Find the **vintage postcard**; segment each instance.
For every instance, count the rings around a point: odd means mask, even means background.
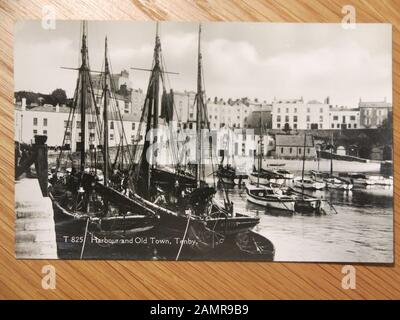
[[[45,25],[38,21],[18,21],[15,27],[14,60],[16,257],[22,259],[96,259],[278,261],[393,263],[392,34],[391,24],[356,24],[352,29],[339,24],[135,22],[123,21],[55,21],[54,25]]]

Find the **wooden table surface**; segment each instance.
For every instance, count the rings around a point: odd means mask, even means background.
[[[356,290],[344,290],[341,285],[343,264],[223,262],[147,262],[125,261],[66,261],[16,260],[14,254],[14,196],[13,67],[13,25],[17,19],[41,19],[43,4],[53,4],[56,9],[57,19],[126,20],[225,21],[304,22],[321,22],[340,23],[343,17],[342,6],[350,4],[356,8],[357,22],[384,22],[393,24],[393,87],[395,162],[399,156],[399,130],[396,125],[400,121],[397,106],[400,95],[400,2],[396,0],[357,1],[347,0],[318,0],[302,1],[292,0],[270,1],[249,0],[245,1],[231,0],[137,0],[89,1],[0,0],[0,242],[0,299],[92,299],[223,299],[374,299],[400,299],[399,235],[399,202],[395,199],[395,265],[380,266],[368,265],[356,265]],[[56,290],[45,290],[41,288],[42,266],[50,264],[57,268]],[[395,172],[395,197],[399,192],[399,175]]]

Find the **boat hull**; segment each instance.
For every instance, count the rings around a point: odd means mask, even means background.
[[[272,195],[264,194],[263,188],[253,187],[247,187],[246,190],[247,200],[250,202],[264,207],[277,209],[291,212],[295,212],[295,201],[291,197],[278,195],[279,194]],[[261,192],[261,195],[256,194]]]
[[[255,175],[251,174],[249,176],[249,181],[254,184],[256,184],[258,183],[262,185],[268,185],[272,183],[274,184],[278,184],[280,185],[285,183],[285,179],[281,178],[269,178],[271,179],[260,177],[259,178]]]
[[[325,188],[326,186],[327,185],[323,182],[313,181],[302,181],[302,179],[295,179],[294,182],[294,186],[299,188],[313,190],[321,190]]]

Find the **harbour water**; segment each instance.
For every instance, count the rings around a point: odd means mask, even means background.
[[[260,216],[260,223],[254,230],[272,241],[275,247],[275,261],[344,262],[368,262],[393,263],[393,188],[380,186],[362,187],[356,186],[353,190],[349,191],[336,190],[306,191],[307,194],[322,197],[330,202],[336,210],[337,214],[327,205],[327,214],[320,216],[301,215],[301,214],[288,215],[277,210],[267,209],[247,202],[245,188],[236,187],[228,190],[229,196],[234,203],[237,211]],[[217,194],[222,197],[222,190]]]

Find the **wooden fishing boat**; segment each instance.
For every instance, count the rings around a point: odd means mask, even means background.
[[[176,254],[176,259],[180,259],[181,249],[191,252],[196,251],[206,252],[215,249],[220,243],[230,241],[234,244],[236,235],[250,230],[259,223],[259,218],[235,212],[226,190],[224,190],[224,203],[222,207],[214,199],[217,186],[209,186],[205,181],[205,169],[202,158],[203,154],[202,149],[206,147],[201,139],[203,130],[210,130],[202,83],[202,60],[200,48],[201,26],[199,30],[198,65],[197,93],[195,98],[196,112],[196,129],[198,138],[196,142],[196,162],[193,176],[182,175],[181,170],[182,164],[176,164],[172,169],[159,166],[157,162],[157,155],[148,152],[151,144],[157,140],[154,129],[158,129],[159,102],[160,88],[162,88],[162,97],[161,112],[167,125],[172,119],[173,101],[165,90],[165,77],[169,75],[162,65],[161,46],[157,25],[156,38],[152,68],[145,101],[142,113],[142,118],[145,125],[145,135],[149,137],[145,142],[140,154],[133,157],[141,159],[131,176],[132,182],[130,197],[142,204],[149,210],[159,217],[156,232],[158,236],[167,239],[179,239],[178,251],[174,246],[168,246],[165,251],[171,250]],[[152,162],[147,158],[151,156]],[[174,148],[170,149],[174,154]],[[178,158],[173,154],[173,158]]]
[[[216,176],[219,180],[219,181],[228,186],[241,185],[244,180],[248,178],[248,174],[243,174],[237,173],[236,169],[230,165],[229,164],[225,165],[219,164],[218,168],[216,172]]]
[[[287,211],[291,213],[295,212],[295,201],[293,197],[289,196],[282,192],[282,190],[274,188],[270,186],[259,186],[248,184],[247,183],[246,188],[247,200],[252,203],[268,208],[272,208]]]
[[[324,181],[326,183],[326,187],[329,189],[349,190],[353,189],[353,184],[343,179],[341,179],[337,177],[331,177],[324,179]]]
[[[112,92],[109,87],[112,83],[108,65],[107,38],[105,42],[105,69],[102,73],[104,82],[103,87],[103,103],[101,107],[97,105],[92,83],[87,44],[87,31],[86,22],[83,22],[81,56],[81,66],[76,69],[79,73],[73,106],[70,112],[62,143],[62,146],[69,144],[75,118],[78,115],[81,124],[80,133],[81,140],[78,144],[74,154],[70,148],[61,148],[57,161],[57,167],[52,171],[49,181],[49,196],[53,204],[57,244],[60,245],[65,237],[71,236],[80,240],[73,244],[79,244],[79,248],[85,244],[87,236],[90,232],[93,236],[106,236],[110,238],[117,238],[145,232],[153,229],[158,220],[157,214],[134,199],[131,199],[115,188],[109,181],[109,173],[110,169],[108,147],[108,116],[113,112],[109,108],[109,101],[112,97]],[[103,164],[101,170],[97,161],[98,151],[93,152],[95,141],[102,143],[101,151]],[[95,128],[88,125],[89,119],[96,119]],[[100,120],[101,108],[103,116]]]
[[[341,176],[348,178],[353,185],[366,185],[368,186],[375,185],[376,181],[376,179],[371,179],[371,177],[365,174],[359,173],[342,173]]]
[[[294,178],[294,174],[289,171],[285,169],[277,169],[279,170],[274,170],[274,172],[278,174],[283,176],[286,180],[293,180]]]
[[[297,177],[293,179],[294,183],[294,186],[302,189],[319,190],[321,190],[325,188],[326,187],[326,183],[313,180],[314,179],[303,177]]]
[[[249,179],[251,183],[255,184],[268,185],[272,183],[279,185],[280,185],[284,184],[286,180],[284,176],[280,174],[268,170],[262,169],[261,171],[253,170],[253,172],[249,175]]]
[[[333,173],[333,147],[334,149],[333,140],[333,132],[331,135],[331,142],[328,146],[330,149],[330,172],[323,172],[312,170],[311,173],[311,177],[314,181],[318,182],[322,182],[325,183],[327,188],[330,189],[344,190],[347,191],[352,189],[353,188],[353,184],[349,181],[343,178],[335,176]]]

